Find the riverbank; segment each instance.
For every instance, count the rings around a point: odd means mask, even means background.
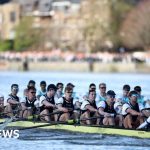
[[[61,71],[80,72],[101,72],[110,72],[129,73],[150,73],[150,66],[145,64],[126,63],[104,63],[98,62],[91,64],[90,64],[86,62],[30,62],[28,65],[28,71]],[[4,62],[0,62],[0,71],[24,71],[23,64],[23,62],[11,62],[5,61],[7,62],[2,61]]]

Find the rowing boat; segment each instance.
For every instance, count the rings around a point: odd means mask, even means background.
[[[150,138],[150,131],[133,130],[127,129],[120,129],[107,127],[101,126],[88,126],[78,125],[60,124],[53,124],[40,122],[24,121],[17,121],[9,123],[7,127],[12,129],[13,128],[17,128],[19,129],[37,127],[43,129],[48,129],[61,130],[65,130],[75,132],[87,133],[100,134],[113,135],[124,136],[140,138]],[[4,120],[5,119],[0,119],[0,122],[3,122]]]

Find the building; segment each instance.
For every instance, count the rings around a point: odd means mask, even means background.
[[[0,5],[0,39],[6,40],[10,40],[14,39],[15,35],[15,26],[19,23],[20,19],[20,5],[16,3],[4,3],[6,4]]]
[[[87,2],[87,0],[11,0],[10,2],[6,4],[0,5],[0,37],[3,39],[7,39],[11,40],[14,39],[15,35],[15,27],[19,22],[22,17],[27,16],[32,16],[33,18],[33,27],[36,28],[40,28],[44,29],[43,31],[45,37],[44,37],[43,41],[44,43],[42,47],[48,48],[57,47],[57,46],[63,48],[67,47],[70,48],[75,48],[80,50],[85,49],[84,43],[85,43],[82,30],[86,24],[87,19],[91,17],[91,13],[89,13],[90,9],[90,7],[92,4]],[[101,0],[101,5],[100,10],[97,16],[93,16],[92,18],[100,18],[103,25],[106,27],[110,16],[109,8],[107,4],[107,0],[103,0],[102,2]]]

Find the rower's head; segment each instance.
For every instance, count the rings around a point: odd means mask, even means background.
[[[72,98],[73,89],[70,87],[66,86],[65,89],[65,95],[66,99],[68,99]]]
[[[142,90],[140,86],[136,86],[134,87],[134,91],[135,91],[140,95]]]
[[[104,83],[100,83],[99,86],[100,93],[106,93],[106,84]]]
[[[45,90],[46,88],[46,81],[41,81],[40,84],[41,90]]]
[[[75,86],[75,85],[71,83],[67,83],[66,87],[69,87],[73,89]]]
[[[93,83],[92,82],[89,86],[89,92],[91,90],[96,91],[96,85]]]
[[[130,86],[127,84],[126,83],[123,87],[123,94],[124,96],[128,96],[130,90]]]
[[[63,83],[60,82],[56,84],[57,90],[57,91],[62,92],[63,91],[63,87],[64,87]]]
[[[116,95],[114,91],[113,90],[109,90],[108,92],[107,90],[106,97],[107,95],[107,100],[111,102],[112,104],[115,100],[115,95]]]
[[[135,103],[137,103],[138,96],[139,96],[137,92],[135,91],[130,91],[129,96],[130,102],[134,104]]]
[[[15,94],[16,96],[17,92],[18,94],[19,88],[18,84],[12,84],[11,86],[11,90],[12,94]]]
[[[53,84],[49,84],[47,88],[47,96],[51,97],[55,95],[57,89],[55,85]]]
[[[28,93],[27,96],[30,101],[31,99],[31,101],[35,99],[36,97],[36,88],[31,86],[32,87],[28,87],[28,91],[27,89]]]
[[[89,90],[88,99],[91,101],[95,101],[96,95],[96,91],[94,90]]]
[[[35,87],[36,82],[34,80],[30,80],[28,83],[27,87]]]

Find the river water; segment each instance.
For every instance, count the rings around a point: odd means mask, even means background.
[[[57,131],[52,130],[50,131],[43,130],[41,131],[37,129],[28,130],[20,131],[20,135],[19,139],[0,138],[0,150],[6,149],[13,150],[18,149],[24,150],[31,149],[42,150],[40,149],[49,150],[56,150],[54,149],[63,150],[70,150],[70,149],[74,150],[78,149],[78,150],[82,149],[89,150],[93,149],[98,150],[104,149],[115,150],[121,150],[119,149],[131,150],[135,149],[140,150],[148,150],[150,146],[150,139],[142,139],[130,138],[114,136],[109,136],[93,134],[85,134]],[[88,85],[93,82],[97,85],[97,89],[99,83],[104,82],[107,84],[107,89],[113,89],[117,94],[121,94],[122,86],[125,84],[130,84],[132,89],[134,86],[139,85],[142,87],[142,93],[145,95],[149,95],[150,89],[149,85],[150,81],[150,74],[117,74],[119,73],[111,74],[104,74],[80,73],[58,72],[0,72],[0,92],[6,97],[10,91],[11,84],[15,83],[19,84],[20,88],[19,94],[22,98],[22,93],[28,82],[31,79],[35,80],[37,89],[41,80],[45,80],[48,84],[52,83],[56,84],[58,82],[62,82],[65,84],[71,82],[76,85],[75,90],[78,93],[85,93],[88,89]]]

